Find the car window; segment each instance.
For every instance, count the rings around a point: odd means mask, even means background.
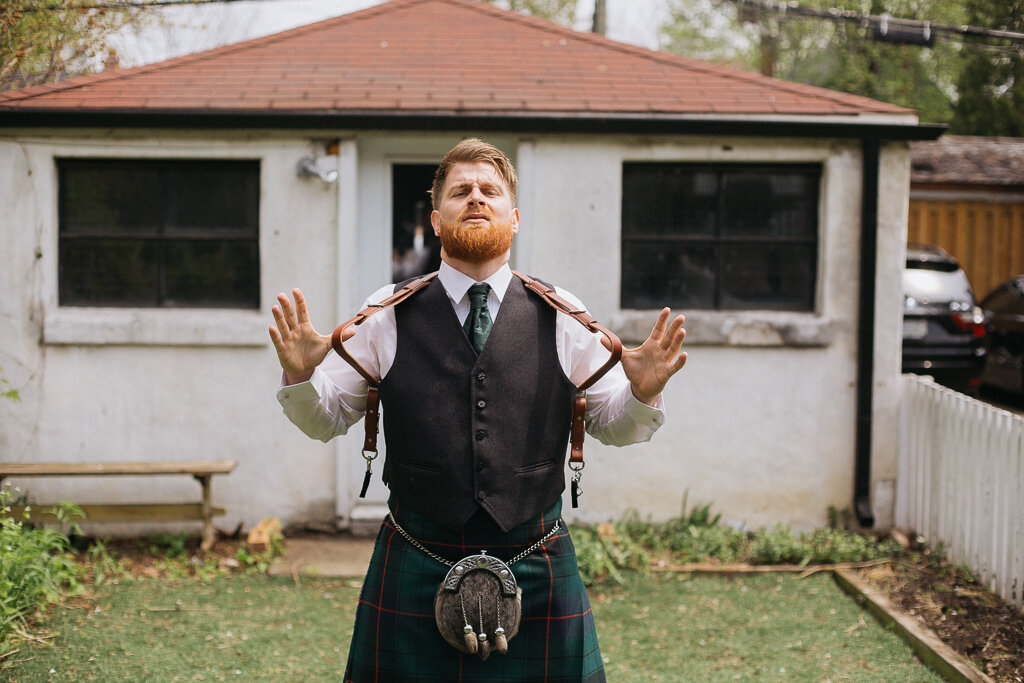
[[[1008,312],[1015,315],[1024,315],[1024,299],[1019,291],[1013,290],[1014,297],[1007,307]]]
[[[970,284],[964,272],[960,270],[949,272],[927,269],[907,268],[904,270],[903,283],[905,296],[913,298],[920,304],[944,304],[952,302],[967,302],[973,304],[974,299]]]
[[[988,295],[983,301],[982,306],[986,309],[995,312],[1001,312],[1007,309],[1013,303],[1015,296],[1015,292],[1005,285],[1003,285]]]

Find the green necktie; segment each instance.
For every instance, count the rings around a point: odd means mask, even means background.
[[[468,293],[470,299],[471,309],[464,324],[464,329],[474,349],[479,354],[482,350],[492,327],[492,322],[487,305],[487,299],[490,286],[486,284],[474,284],[469,288]]]

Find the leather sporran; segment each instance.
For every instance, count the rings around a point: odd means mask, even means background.
[[[492,651],[507,653],[508,643],[518,632],[521,614],[521,590],[509,566],[500,560],[483,552],[462,559],[451,568],[438,590],[435,600],[435,619],[441,635],[454,648],[467,654],[475,654],[485,661]]]

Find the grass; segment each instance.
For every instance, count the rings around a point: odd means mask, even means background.
[[[14,668],[0,674],[21,681],[339,680],[344,667],[359,582],[327,579],[292,581],[253,573],[169,582],[151,579],[124,580],[99,587],[91,598],[51,610],[45,621],[54,638],[23,643]],[[647,576],[625,571],[623,585],[608,583],[590,589],[609,679],[618,683],[665,681],[797,680],[802,681],[937,681],[942,680],[914,659],[908,647],[894,634],[880,627],[822,572],[802,579],[791,575],[755,575],[736,578],[655,572]]]
[[[854,601],[841,594],[831,577],[824,572],[801,578],[791,574],[727,576],[663,573],[644,578],[636,574],[629,575],[623,590],[607,593],[592,592],[608,677],[612,681],[728,681],[741,680],[836,681],[942,681],[940,677],[917,661],[907,645],[860,609]]]

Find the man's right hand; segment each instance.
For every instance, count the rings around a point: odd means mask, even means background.
[[[331,338],[317,333],[310,322],[307,306],[302,291],[296,288],[293,292],[295,303],[294,309],[287,295],[279,293],[277,297],[280,305],[273,305],[272,310],[276,325],[269,327],[270,336],[278,355],[279,361],[284,371],[287,384],[294,384],[306,381],[312,376],[314,370],[324,359],[332,349]]]

